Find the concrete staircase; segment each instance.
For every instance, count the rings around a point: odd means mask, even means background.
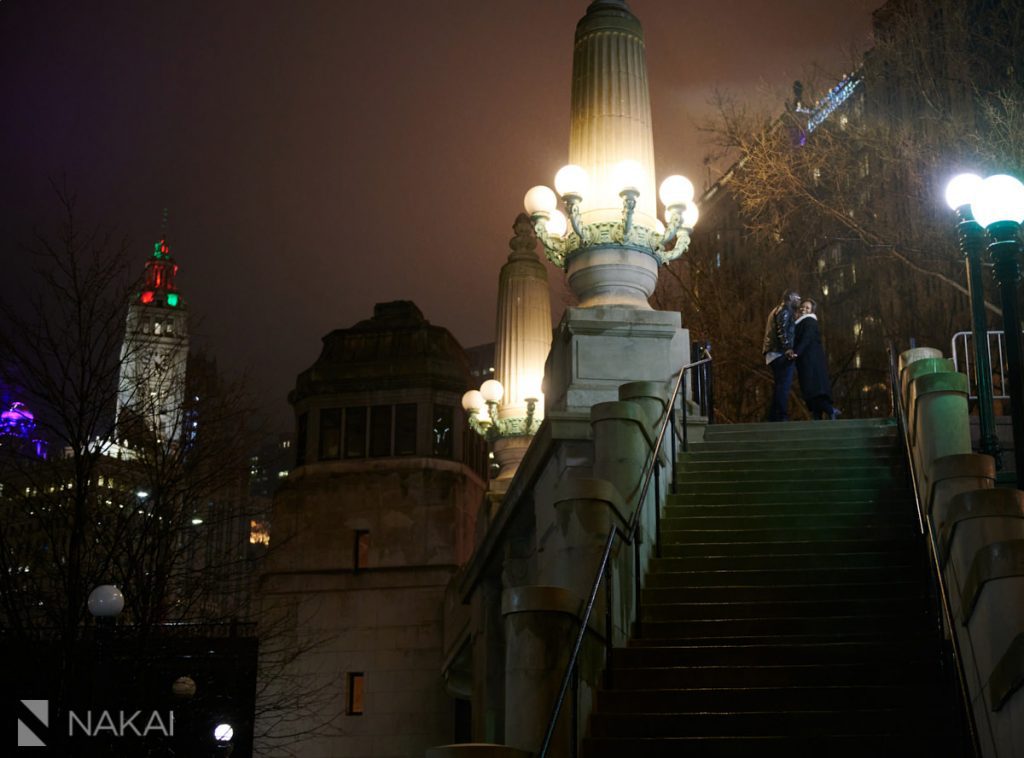
[[[644,592],[642,621],[626,648],[615,650],[582,748],[585,758],[632,756],[965,756],[953,681],[927,576],[924,550],[895,423],[885,420],[711,426],[677,468],[677,494],[670,497],[662,523],[662,557],[651,560]]]

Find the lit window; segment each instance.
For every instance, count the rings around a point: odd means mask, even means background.
[[[355,530],[354,534],[353,553],[353,569],[357,572],[369,567],[370,532],[367,530]]]
[[[348,715],[363,715],[364,711],[364,705],[363,698],[364,694],[365,676],[363,672],[349,672],[347,676],[347,706],[346,711]]]
[[[452,445],[453,410],[452,406],[444,405],[434,405],[432,439],[432,455],[442,457],[452,457],[453,443]]]
[[[163,323],[159,318],[154,321],[154,328],[153,333],[156,335],[161,335],[163,332]]]
[[[855,338],[859,338],[863,332],[862,324],[858,321],[853,324],[853,333]]]
[[[250,522],[250,535],[249,540],[250,544],[269,546],[270,542],[269,525],[264,521],[253,519]]]

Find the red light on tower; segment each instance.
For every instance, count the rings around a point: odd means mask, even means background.
[[[154,299],[154,291],[145,291],[141,294],[140,299],[141,303],[146,304],[152,303]]]

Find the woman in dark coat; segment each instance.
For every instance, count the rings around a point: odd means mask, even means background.
[[[804,299],[800,306],[800,315],[796,321],[794,344],[794,351],[797,355],[796,368],[802,396],[814,419],[836,419],[841,413],[832,405],[831,390],[827,361],[820,339],[819,327],[815,313],[817,303],[810,299]]]

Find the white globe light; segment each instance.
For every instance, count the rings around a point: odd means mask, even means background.
[[[655,229],[658,234],[664,235],[666,229],[665,225],[661,220],[656,218],[655,221]]]
[[[539,185],[529,189],[524,198],[524,207],[528,214],[532,216],[539,213],[549,213],[557,208],[558,199],[553,191],[545,185]]]
[[[175,698],[186,699],[193,697],[196,693],[196,683],[191,677],[183,676],[176,679],[172,685],[172,693]]]
[[[945,199],[950,209],[956,210],[966,205],[970,205],[974,199],[982,180],[980,176],[970,173],[963,173],[950,180],[945,191]]]
[[[987,177],[981,183],[972,202],[972,211],[977,222],[984,227],[1002,221],[1021,223],[1024,219],[1024,184],[1014,177],[1001,174]]]
[[[682,213],[682,225],[687,228],[693,228],[696,224],[699,217],[699,210],[697,205],[691,201],[687,204]]]
[[[564,213],[556,209],[551,211],[545,226],[548,233],[558,237],[564,237],[568,228],[568,221]]]
[[[215,726],[213,732],[213,736],[218,743],[228,743],[233,739],[234,733],[233,728],[230,724],[222,723]]]
[[[685,177],[680,175],[671,175],[664,180],[661,185],[659,191],[659,195],[663,204],[668,207],[690,203],[694,199],[695,190],[692,182]]]
[[[464,410],[471,413],[480,411],[486,405],[482,394],[477,390],[471,390],[464,393],[462,400],[462,406]]]
[[[504,393],[504,389],[499,380],[491,379],[486,381],[481,385],[480,392],[486,402],[497,403],[502,399]]]
[[[612,188],[621,193],[627,191],[638,192],[640,186],[644,183],[645,173],[643,168],[636,160],[623,160],[615,165],[611,172]]]
[[[98,618],[102,617],[106,618],[115,617],[120,614],[124,607],[124,597],[120,590],[114,585],[101,585],[93,589],[88,598],[87,605],[90,614]]]
[[[588,187],[588,175],[582,167],[574,164],[570,164],[563,167],[557,172],[554,182],[557,193],[562,197],[569,196],[582,197],[586,194]]]

